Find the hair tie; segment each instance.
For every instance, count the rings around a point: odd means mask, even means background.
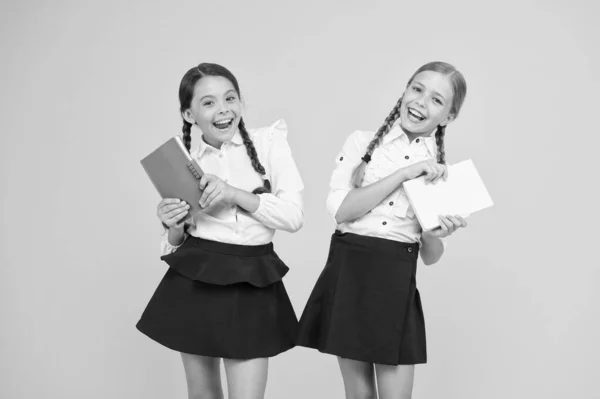
[[[361,158],[365,163],[369,164],[367,163],[369,163],[371,159],[371,155],[367,153]]]

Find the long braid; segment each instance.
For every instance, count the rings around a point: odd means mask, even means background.
[[[369,144],[360,164],[358,165],[353,174],[352,179],[353,186],[356,188],[360,187],[363,179],[367,163],[371,160],[371,156],[376,148],[380,145],[383,138],[390,130],[395,121],[399,118],[402,101],[402,97],[401,97],[391,111],[384,121],[383,125],[379,128],[374,137]]]
[[[192,124],[184,120],[182,129],[183,135],[182,140],[184,144],[188,151],[189,153],[191,149],[191,130]]]
[[[438,152],[437,157],[437,162],[441,164],[446,164],[445,155],[444,141],[445,131],[446,126],[444,126],[438,125],[435,135],[436,143]]]
[[[254,190],[252,194],[271,193],[271,185],[269,180],[263,177],[267,174],[264,168],[259,159],[255,148],[247,130],[244,123],[243,118],[240,118],[238,128],[248,155],[251,161],[254,170],[262,176],[264,181],[263,187],[259,187]]]

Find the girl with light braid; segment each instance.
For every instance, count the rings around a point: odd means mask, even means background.
[[[427,361],[424,317],[419,293],[416,287],[416,270],[418,254],[426,265],[437,263],[444,251],[444,238],[467,224],[460,216],[440,215],[441,228],[426,232],[422,231],[402,187],[403,182],[423,175],[426,181],[433,184],[447,177],[444,144],[446,126],[457,117],[466,95],[466,83],[461,73],[451,65],[441,62],[431,62],[419,68],[409,80],[405,91],[377,132],[356,131],[349,136],[336,160],[336,167],[332,175],[327,203],[328,210],[335,219],[337,228],[332,237],[327,263],[312,292],[301,317],[298,344],[337,356],[347,399],[377,398],[384,399],[411,398],[415,366]]]
[[[158,205],[157,215],[168,231],[161,243],[162,259],[170,266],[136,325],[138,329],[152,339],[166,347],[181,353],[187,381],[189,398],[223,398],[220,374],[220,362],[222,357],[227,377],[229,399],[263,399],[267,381],[268,359],[295,346],[298,322],[282,281],[288,269],[273,250],[272,238],[276,229],[295,232],[303,225],[302,182],[287,141],[287,125],[281,120],[263,129],[247,130],[242,117],[241,93],[237,80],[229,70],[217,64],[204,63],[190,69],[184,76],[179,87],[180,110],[183,120],[183,142],[190,152],[192,125],[199,128],[198,144],[191,154],[205,173],[199,182],[201,213],[188,215],[189,205],[179,199],[165,198]]]

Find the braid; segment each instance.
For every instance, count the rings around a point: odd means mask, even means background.
[[[380,145],[383,138],[390,130],[395,121],[399,118],[402,101],[402,97],[401,97],[385,119],[383,125],[379,128],[374,137],[369,144],[360,164],[358,165],[353,174],[352,179],[353,186],[356,188],[360,187],[363,179],[367,163],[371,160],[371,156],[375,149]]]
[[[262,176],[264,180],[264,184],[263,187],[259,187],[254,190],[252,194],[271,193],[271,185],[269,180],[265,178],[266,172],[258,157],[256,150],[251,139],[250,138],[244,122],[241,117],[238,127],[245,147],[246,147],[247,153],[251,161],[254,170]]]
[[[188,151],[189,152],[190,152],[191,146],[191,130],[192,124],[184,120],[182,129],[183,135],[182,139],[184,144]]]
[[[444,126],[438,125],[435,135],[436,143],[438,152],[437,156],[438,156],[437,162],[441,164],[446,164],[445,156],[444,141],[445,130],[446,126]]]

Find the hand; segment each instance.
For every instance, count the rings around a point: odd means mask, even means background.
[[[438,163],[434,160],[430,159],[431,160],[422,161],[411,165],[407,167],[409,180],[425,175],[424,176],[425,183],[436,183],[440,178],[446,180],[448,175],[448,171],[446,166]]]
[[[161,200],[157,207],[157,215],[163,224],[169,228],[178,228],[183,227],[183,225],[189,212],[190,205],[184,201],[174,198],[166,198]]]
[[[467,223],[463,217],[457,215],[453,216],[447,215],[449,216],[440,216],[440,226],[432,230],[423,233],[423,235],[428,235],[432,237],[442,238],[450,235],[455,232],[459,228],[467,226]]]
[[[204,174],[199,183],[199,188],[203,193],[199,202],[199,203],[202,208],[206,208],[214,203],[215,204],[221,202],[228,204],[232,204],[235,196],[235,188],[231,186],[215,175]]]

